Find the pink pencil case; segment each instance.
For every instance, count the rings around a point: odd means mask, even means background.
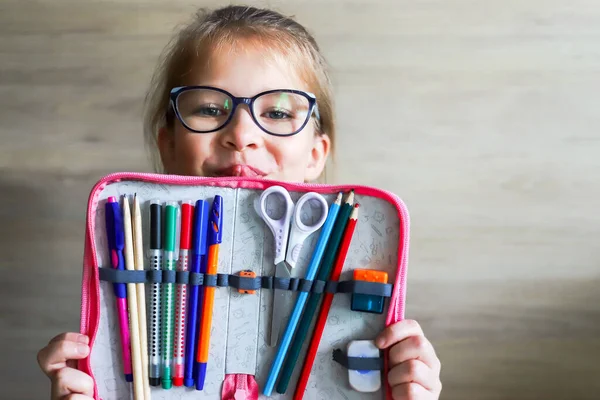
[[[91,355],[78,363],[78,368],[91,376],[95,381],[94,399],[131,399],[133,388],[124,378],[116,302],[112,282],[102,276],[111,266],[106,234],[104,205],[109,197],[136,196],[141,206],[145,270],[149,269],[150,262],[147,257],[149,244],[149,203],[153,201],[213,200],[216,195],[223,197],[223,227],[218,262],[218,273],[224,277],[238,276],[243,271],[253,271],[258,279],[274,276],[274,235],[257,213],[255,207],[256,200],[264,190],[274,185],[282,186],[289,192],[294,202],[306,192],[315,192],[324,196],[330,206],[339,192],[355,191],[355,202],[360,203],[360,212],[339,282],[353,281],[353,270],[366,269],[386,272],[388,276],[383,314],[351,311],[351,298],[355,293],[335,293],[303,399],[392,399],[386,378],[388,369],[387,351],[381,353],[381,387],[372,393],[358,392],[349,383],[349,367],[332,356],[336,351],[345,351],[350,342],[360,340],[373,340],[387,326],[404,318],[409,240],[409,216],[405,205],[397,195],[377,188],[355,185],[301,184],[249,178],[209,178],[137,173],[116,173],[101,178],[92,189],[88,201],[83,268],[80,332],[90,337]],[[160,399],[240,399],[225,393],[227,386],[241,387],[250,384],[234,379],[247,376],[258,388],[259,398],[292,399],[318,312],[314,316],[310,330],[285,394],[273,393],[271,397],[262,396],[262,390],[277,349],[268,343],[273,297],[273,290],[267,287],[257,289],[254,294],[242,294],[234,287],[216,287],[206,383],[202,391],[182,386],[167,389],[151,387],[152,398]],[[297,282],[303,279],[319,236],[318,230],[307,239],[292,274]],[[288,313],[281,326],[283,331],[299,290],[322,291],[324,286],[310,281],[290,288]],[[145,285],[147,296],[151,284],[147,281]]]

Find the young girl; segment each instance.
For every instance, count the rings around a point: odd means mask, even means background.
[[[164,53],[148,93],[145,132],[147,142],[158,154],[162,171],[171,174],[206,176],[255,176],[284,181],[313,181],[319,179],[324,171],[327,158],[333,150],[336,139],[332,90],[325,62],[313,37],[298,23],[273,11],[248,7],[229,6],[212,12],[198,14],[191,24],[181,31]],[[404,320],[385,328],[375,342],[382,349],[390,348],[390,371],[388,377],[395,399],[438,399],[441,390],[440,361],[416,321]],[[51,399],[90,400],[94,389],[91,377],[71,367],[73,361],[87,357],[90,351],[87,337],[76,333],[64,333],[51,340],[38,354],[38,363],[52,381]]]

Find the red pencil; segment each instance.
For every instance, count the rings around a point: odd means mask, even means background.
[[[305,389],[307,385],[311,370],[319,345],[324,329],[333,298],[333,293],[325,293],[323,298],[322,307],[319,313],[318,317],[310,344],[294,394],[294,400],[302,400]],[[359,204],[356,204],[351,214],[342,239],[330,280],[334,281],[339,280],[357,222]]]

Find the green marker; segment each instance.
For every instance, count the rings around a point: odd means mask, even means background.
[[[173,350],[174,312],[174,292],[173,283],[165,283],[163,286],[162,300],[163,300],[162,308],[163,312],[162,320],[163,334],[162,359],[163,363],[162,370],[162,385],[163,389],[170,389],[172,386],[171,369]],[[170,271],[174,271],[176,262],[175,243],[176,245],[176,232],[178,209],[178,203],[171,201],[166,204],[164,224],[164,243],[163,270]]]

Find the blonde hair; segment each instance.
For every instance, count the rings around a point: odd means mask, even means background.
[[[271,58],[284,59],[294,67],[299,76],[316,96],[320,117],[317,126],[318,133],[328,135],[331,141],[331,152],[332,159],[335,148],[335,124],[332,86],[327,64],[313,36],[301,25],[290,18],[271,10],[242,6],[228,6],[211,11],[200,9],[189,24],[183,27],[171,40],[162,52],[145,100],[144,119],[144,131],[145,141],[150,151],[154,167],[158,172],[163,169],[158,152],[157,136],[159,129],[170,126],[173,122],[173,114],[170,108],[170,90],[175,87],[184,85],[184,80],[194,64],[201,62],[206,66],[209,62],[211,54],[227,45],[231,46],[242,39],[247,39],[269,51]],[[325,180],[323,173],[320,180]]]

